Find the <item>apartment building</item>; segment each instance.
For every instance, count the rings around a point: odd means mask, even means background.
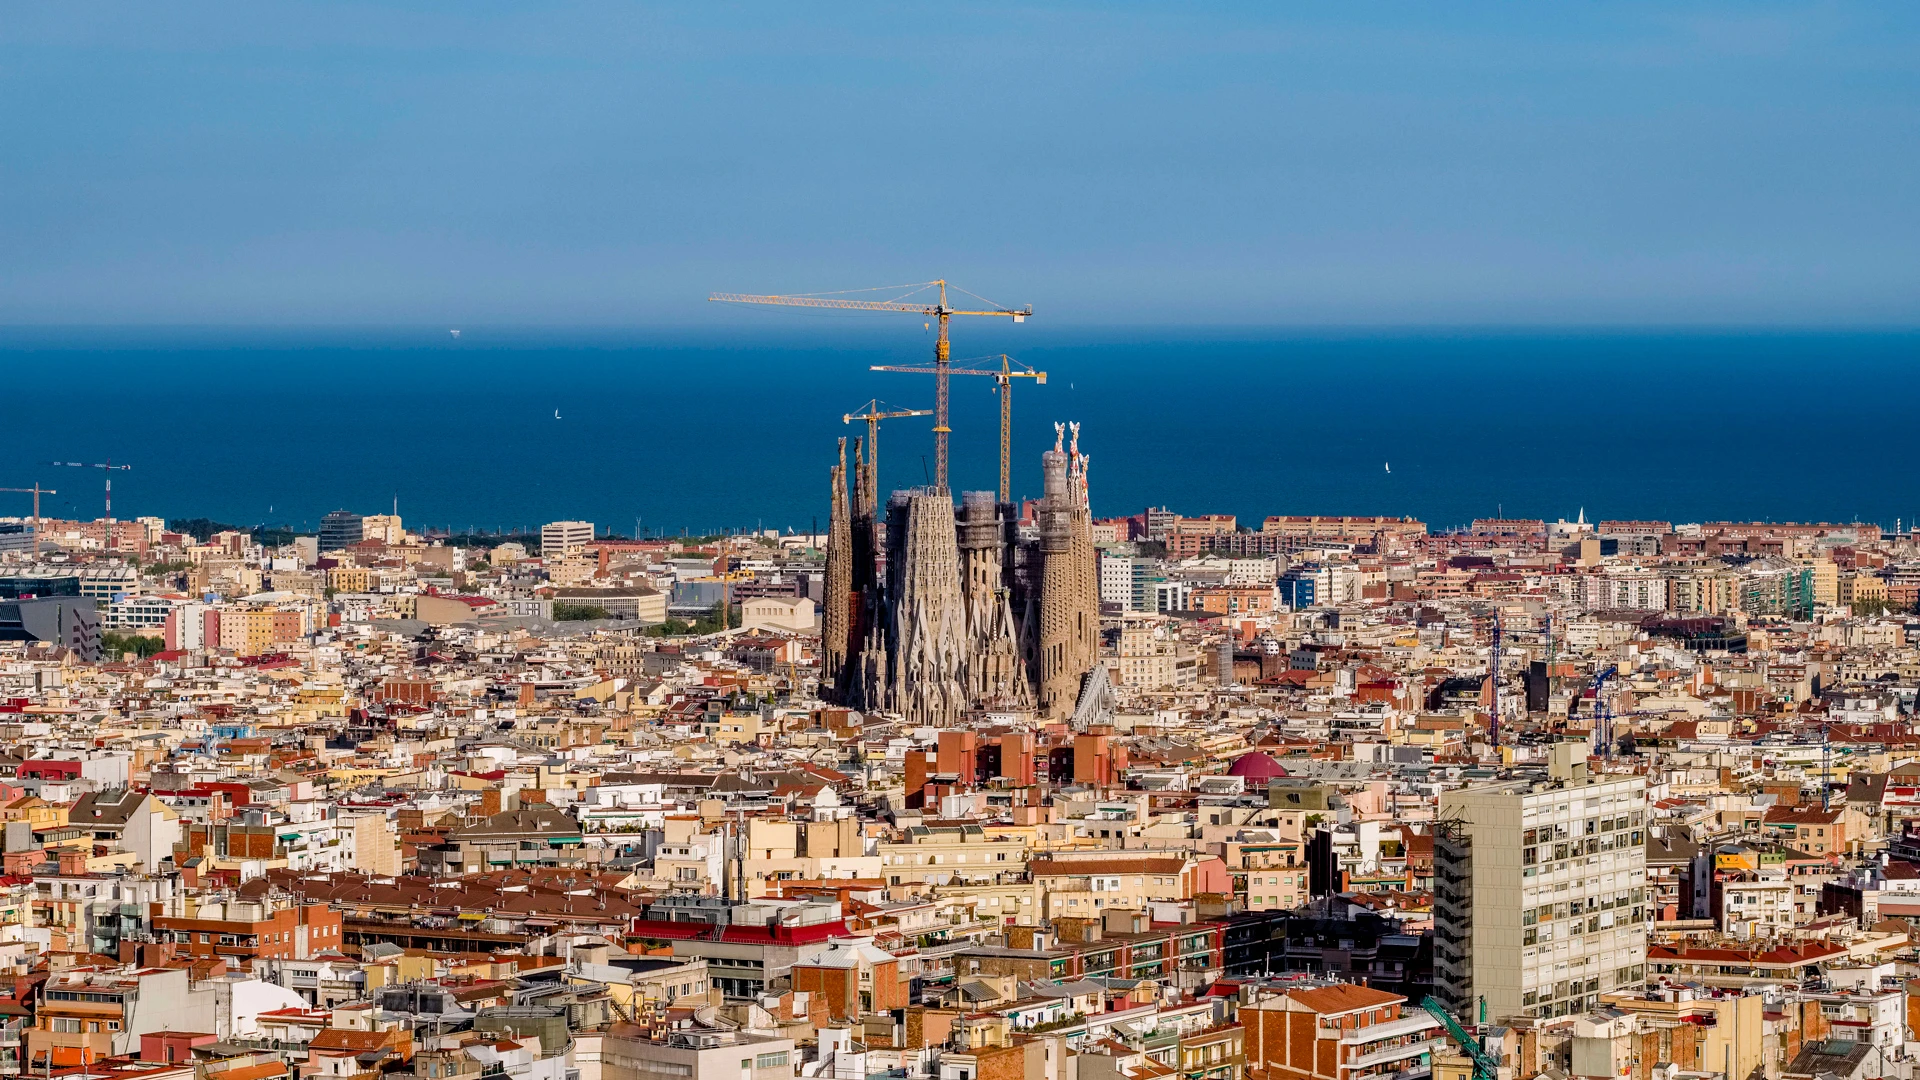
[[[1107,909],[1142,910],[1153,904],[1191,900],[1202,893],[1230,893],[1232,885],[1225,865],[1217,856],[1201,856],[1188,853],[1142,854],[1100,852],[1084,854],[1059,853],[1032,861],[1028,868],[1034,882],[1041,888],[1047,917],[1100,918]]]
[[[1433,1055],[1447,1049],[1442,1023],[1420,1008],[1408,1011],[1406,997],[1362,985],[1336,983],[1271,993],[1259,990],[1240,1008],[1239,1019],[1243,1029],[1247,1070],[1274,1080],[1370,1080],[1430,1068]]]
[[[91,1065],[111,1056],[130,1053],[139,1047],[139,1035],[165,1031],[214,1031],[217,1020],[216,994],[212,988],[193,989],[188,969],[78,967],[53,974],[41,988],[34,1026],[23,1031],[27,1063],[38,1068]]]
[[[593,543],[596,528],[593,523],[584,521],[558,521],[545,524],[541,529],[541,552],[543,559],[556,558],[570,549],[577,549]]]
[[[1585,774],[1585,744],[1569,743],[1556,747],[1552,776],[1475,785],[1442,794],[1435,843],[1436,996],[1459,1016],[1563,1017],[1595,1008],[1600,995],[1642,982],[1646,962],[1645,779]]]
[[[1144,690],[1166,690],[1192,686],[1199,681],[1201,665],[1198,655],[1169,633],[1168,627],[1153,620],[1141,618],[1130,618],[1122,624],[1115,661],[1109,665],[1115,685]]]
[[[1026,866],[1027,844],[1025,839],[990,836],[979,826],[971,824],[963,826],[915,826],[907,829],[902,842],[882,842],[877,847],[883,872],[889,885],[992,884],[1017,877]]]
[[[174,943],[177,953],[195,957],[225,959],[231,967],[249,968],[256,959],[305,959],[324,950],[342,947],[342,914],[323,903],[304,903],[291,897],[253,898],[214,896],[179,896],[167,902],[152,904],[151,924],[155,940]]]
[[[738,1031],[699,1027],[668,1029],[646,1029],[620,1023],[608,1029],[602,1045],[602,1080],[793,1080],[800,1055],[792,1039],[762,1037]]]

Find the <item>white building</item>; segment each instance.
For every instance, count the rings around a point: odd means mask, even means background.
[[[102,620],[102,628],[107,630],[141,632],[154,632],[163,631],[169,615],[180,601],[163,597],[142,595],[126,597],[107,605]]]
[[[1735,875],[1720,883],[1721,895],[1721,927],[1723,932],[1741,940],[1791,933],[1797,922],[1795,888],[1783,872]]]
[[[800,633],[814,630],[818,627],[817,606],[813,600],[803,597],[763,597],[743,601],[741,605],[742,629],[767,629]]]
[[[1099,555],[1099,599],[1102,604],[1115,604],[1126,610],[1134,610],[1134,574],[1133,565],[1136,560],[1130,557],[1109,555],[1103,552]]]
[[[571,548],[576,548],[591,544],[595,536],[595,527],[593,523],[584,521],[559,521],[545,524],[541,529],[541,550],[543,557],[550,558],[560,554]]]
[[[1601,994],[1638,987],[1644,980],[1647,932],[1644,827],[1647,785],[1642,777],[1586,776],[1584,743],[1557,745],[1552,778],[1493,782],[1442,793],[1435,842],[1436,995],[1460,1016],[1478,1016],[1482,1002],[1490,1022],[1521,1016],[1545,1018],[1578,1014],[1596,1009]]]

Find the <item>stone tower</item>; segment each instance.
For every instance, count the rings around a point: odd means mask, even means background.
[[[994,492],[963,492],[959,541],[967,643],[966,689],[971,702],[992,702],[1009,708],[1031,705],[1031,686],[1022,659],[1007,585],[1005,525]]]
[[[1073,622],[1073,664],[1082,677],[1099,662],[1099,593],[1097,553],[1093,539],[1087,476],[1090,457],[1081,453],[1078,446],[1079,423],[1070,423],[1071,439],[1069,450],[1069,494],[1072,499],[1070,552],[1073,582],[1069,603]]]
[[[1076,668],[1076,624],[1071,599],[1079,578],[1072,562],[1072,502],[1068,476],[1069,458],[1057,439],[1055,448],[1043,454],[1043,495],[1038,513],[1039,547],[1041,559],[1036,681],[1037,705],[1043,718],[1056,721],[1071,715],[1077,697],[1081,673]]]
[[[846,439],[839,439],[839,460],[831,469],[831,505],[823,597],[821,687],[823,694],[837,700],[843,694],[848,674],[847,665],[851,632],[850,615],[857,598],[852,587],[853,553],[847,494]]]
[[[967,705],[965,685],[967,638],[954,506],[946,491],[922,489],[896,493],[890,502],[887,526],[889,597],[892,619],[891,689],[886,707],[900,714],[911,725],[951,726]]]
[[[1056,446],[1042,455],[1044,494],[1037,511],[1037,535],[1024,532],[1014,506],[998,504],[990,492],[966,492],[958,512],[945,489],[897,490],[880,513],[875,446],[856,442],[850,474],[844,441],[832,476],[834,485],[822,625],[822,694],[857,709],[898,714],[909,724],[950,726],[970,707],[1033,709],[1049,721],[1073,717],[1098,661],[1098,581],[1087,485],[1088,457],[1079,452],[1077,423],[1071,447],[1065,445],[1067,425],[1057,425]]]

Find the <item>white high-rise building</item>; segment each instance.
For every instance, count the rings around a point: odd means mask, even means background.
[[[1135,610],[1134,581],[1134,557],[1114,556],[1102,552],[1099,556],[1099,598],[1101,603],[1119,605],[1122,610]]]
[[[1441,1001],[1468,1023],[1515,1017],[1554,1017],[1594,1010],[1601,994],[1640,985],[1645,977],[1647,922],[1645,847],[1646,784],[1642,777],[1585,775],[1584,743],[1556,746],[1554,776],[1487,783],[1442,793],[1435,839],[1436,992]]]
[[[595,535],[594,523],[583,521],[558,521],[543,525],[541,531],[541,552],[544,557],[553,557],[563,553],[570,548],[578,548],[592,543]]]

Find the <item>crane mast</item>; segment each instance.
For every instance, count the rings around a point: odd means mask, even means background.
[[[57,490],[41,488],[37,483],[31,488],[10,487],[0,488],[0,492],[32,493],[33,497],[33,555],[37,561],[40,553],[42,523],[40,511],[40,496],[58,494]]]
[[[867,426],[866,451],[870,460],[877,460],[877,438],[879,421],[886,419],[926,416],[933,415],[931,410],[918,409],[890,410],[884,403],[874,399],[860,407],[862,411],[843,415],[843,423],[850,424],[856,420],[864,420]]]
[[[1011,502],[1010,485],[1011,392],[1014,378],[1033,378],[1037,384],[1045,385],[1047,373],[1024,366],[1024,371],[1012,368],[1013,360],[1006,354],[982,359],[997,359],[1000,363],[999,369],[956,368],[949,366],[946,370],[947,375],[976,375],[994,378],[1000,403],[999,477],[998,500],[1002,503]],[[939,369],[925,366],[873,365],[870,370],[899,373],[937,373]]]

